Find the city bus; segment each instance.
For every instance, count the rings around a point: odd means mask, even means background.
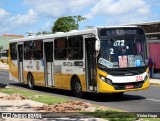
[[[144,32],[142,28],[135,26],[116,26],[112,27],[94,27],[89,29],[83,30],[73,30],[69,32],[60,32],[53,34],[37,36],[30,38],[23,38],[10,40],[9,51],[9,63],[10,71],[9,69],[10,80],[18,81],[20,83],[27,84],[29,88],[33,89],[36,86],[48,87],[53,88],[66,90],[70,90],[74,92],[75,96],[80,97],[83,95],[83,92],[104,93],[112,93],[116,95],[121,95],[125,92],[130,91],[134,91],[147,89],[149,86],[149,79],[148,74],[149,72],[147,60],[147,55],[146,40]]]

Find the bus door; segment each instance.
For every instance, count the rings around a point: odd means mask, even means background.
[[[44,42],[44,59],[45,65],[44,70],[45,68],[44,72],[45,70],[45,78],[46,86],[54,86],[53,73],[53,40],[52,42],[50,41],[46,41],[48,42]]]
[[[18,65],[17,63],[18,67],[18,79],[21,84],[23,81],[23,44],[19,44],[19,42],[17,46],[18,50],[17,48],[18,52],[18,56],[17,61]]]
[[[86,59],[86,66],[85,64],[86,69],[86,73],[87,87],[88,91],[96,91],[97,89],[96,76],[97,72],[96,69],[97,71],[96,66],[96,57],[95,44],[95,40],[97,39],[93,38],[86,38],[85,41],[85,45],[86,55],[85,53]]]

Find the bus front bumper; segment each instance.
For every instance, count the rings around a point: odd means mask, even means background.
[[[122,92],[135,91],[147,89],[149,86],[149,78],[146,78],[148,79],[144,82],[134,83],[128,83],[124,84],[126,83],[122,84],[121,83],[119,84],[114,84],[112,85],[108,84],[100,79],[98,81],[98,90],[96,90],[100,93],[115,93]]]

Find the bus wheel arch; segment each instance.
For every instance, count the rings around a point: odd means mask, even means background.
[[[27,79],[28,86],[30,89],[34,89],[34,87],[35,87],[33,74],[30,72],[28,72]]]
[[[78,76],[77,75],[73,75],[71,79],[71,89],[76,97],[82,97],[83,93],[82,89],[82,85]]]

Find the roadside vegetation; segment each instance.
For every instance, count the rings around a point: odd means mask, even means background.
[[[99,111],[93,112],[84,112],[84,114],[99,118],[101,118],[105,119],[109,121],[135,121],[139,118],[135,117],[137,116],[131,113],[125,112],[121,112],[114,110],[103,110],[105,111],[100,110]]]
[[[101,118],[105,119],[109,121],[160,121],[160,118],[139,118],[136,116],[137,115],[129,112],[121,112],[114,110],[98,110],[100,111],[90,112],[82,112],[86,115],[92,116],[94,117]]]
[[[48,95],[44,94],[41,94],[30,91],[23,90],[14,88],[3,88],[5,89],[0,89],[0,93],[1,92],[8,94],[20,94],[31,100],[43,103],[50,105],[56,104],[63,103],[67,101],[67,99],[62,98]]]

